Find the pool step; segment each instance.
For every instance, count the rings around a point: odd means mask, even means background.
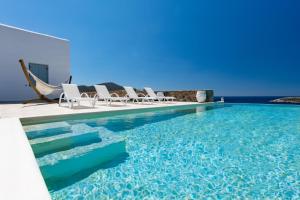
[[[37,159],[40,166],[41,171],[46,182],[51,183],[55,183],[71,177],[83,171],[94,168],[113,160],[117,157],[126,154],[125,142],[125,138],[120,136],[113,135],[106,130],[98,128],[102,141],[98,143],[94,143],[89,145],[77,147],[72,149],[51,154],[49,154]]]
[[[34,139],[30,140],[30,143],[36,157],[38,157],[51,153],[55,152],[69,149],[77,146],[81,146],[101,141],[98,130],[94,128],[92,128],[84,124],[83,124],[72,125],[71,130],[72,132],[52,136],[48,137],[41,137]]]
[[[53,123],[46,123],[42,124],[34,125],[23,126],[24,129],[28,138],[29,139],[33,139],[47,136],[51,136],[61,134],[66,133],[71,131],[71,125],[66,122],[57,122]]]

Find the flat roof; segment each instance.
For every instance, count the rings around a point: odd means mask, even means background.
[[[69,41],[68,39],[61,38],[54,36],[50,35],[37,32],[32,31],[25,29],[20,28],[9,25],[4,24],[0,23],[0,26],[3,26],[4,27],[13,29],[18,30],[29,33],[39,35],[48,37],[60,40],[66,41],[70,42]]]

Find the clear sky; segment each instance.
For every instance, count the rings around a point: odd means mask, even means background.
[[[156,89],[214,89],[217,95],[300,95],[300,0],[294,0],[148,0],[84,0],[57,0],[39,1],[27,0],[22,1],[8,0],[4,1],[0,0],[0,23],[6,24],[69,39],[71,43],[71,54],[72,74],[76,83],[81,84],[92,84],[111,81],[124,85],[131,85],[137,87],[150,86]]]

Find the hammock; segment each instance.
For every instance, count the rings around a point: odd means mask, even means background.
[[[45,100],[49,102],[56,102],[46,96],[49,96],[57,98],[62,92],[62,86],[54,86],[47,83],[46,83],[40,79],[29,70],[27,69],[23,60],[24,59],[20,59],[19,61],[21,65],[21,67],[24,73],[26,79],[31,87],[37,94],[40,98],[40,99]],[[71,83],[72,77],[71,75],[68,80],[63,83]],[[35,82],[35,85],[32,80],[32,78]]]
[[[46,83],[33,74],[30,70],[27,69],[28,74],[35,80],[35,86],[36,88],[41,94],[46,96],[51,95],[58,95],[62,93],[62,86],[54,86]],[[68,83],[70,78],[69,79],[64,82],[64,83]]]

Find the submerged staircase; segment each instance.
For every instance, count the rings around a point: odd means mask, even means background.
[[[34,152],[36,156],[37,157],[41,157],[40,156],[55,152],[69,149],[77,146],[81,146],[92,143],[101,141],[101,137],[99,137],[99,133],[98,130],[91,130],[87,128],[85,124],[80,124],[76,125],[71,126],[71,132],[64,133],[57,135],[46,137],[38,138],[30,140],[30,143]]]
[[[23,126],[24,129],[29,140],[33,139],[43,137],[47,137],[64,133],[71,131],[71,125],[70,125],[66,122],[54,122],[56,123],[51,123],[39,124],[35,125]]]
[[[71,125],[66,122],[59,122],[55,123],[43,124],[36,125],[24,126],[28,138],[36,157],[42,173],[48,187],[51,188],[56,187],[65,181],[82,174],[88,174],[87,171],[94,171],[121,157],[127,156],[124,137],[118,136],[114,134],[110,131],[102,127],[91,127],[84,123]]]

